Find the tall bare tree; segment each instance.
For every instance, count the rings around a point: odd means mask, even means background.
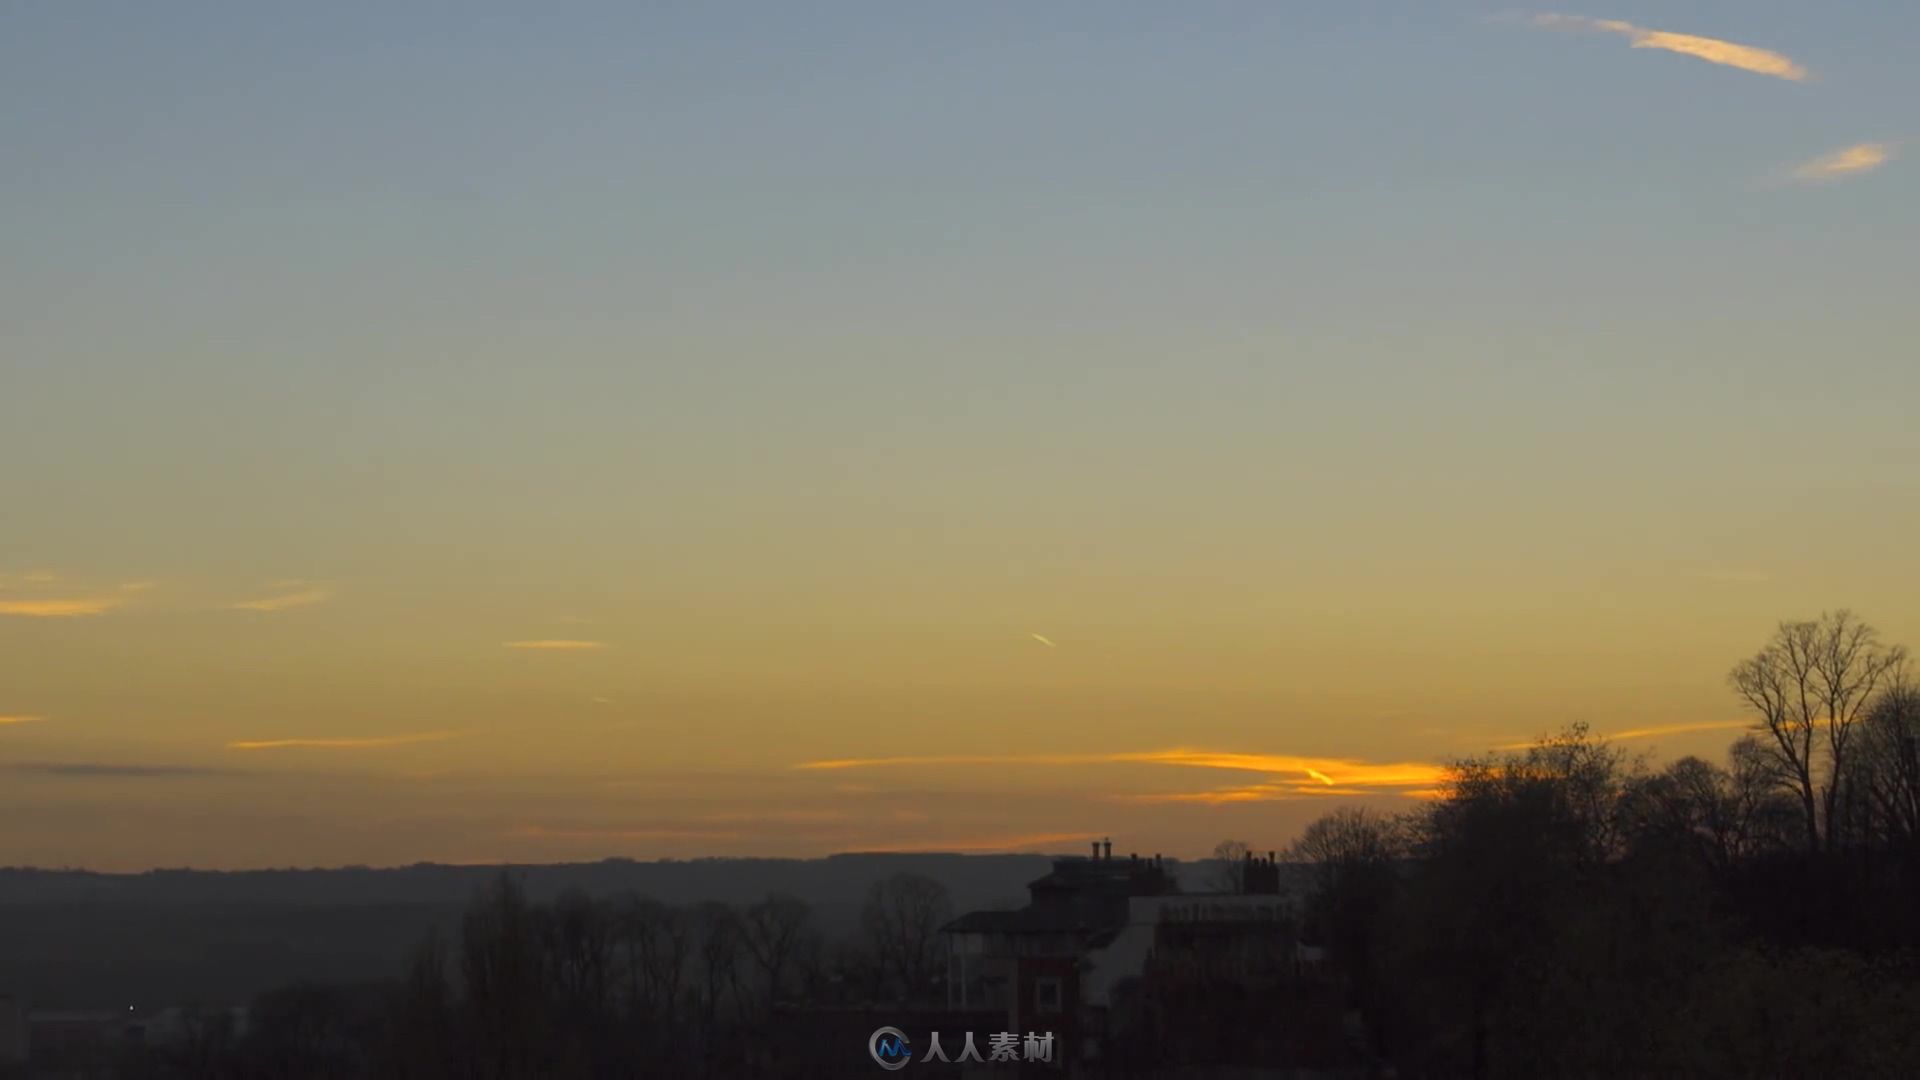
[[[1815,852],[1832,843],[1831,826],[1845,780],[1848,750],[1857,725],[1878,691],[1897,676],[1907,659],[1904,647],[1882,645],[1876,630],[1844,609],[1813,620],[1781,623],[1770,641],[1754,657],[1736,666],[1728,676],[1731,686],[1758,716],[1781,771],[1800,799],[1808,848]],[[1820,757],[1825,757],[1825,778],[1818,776]]]
[[[547,973],[565,1006],[579,1015],[607,1016],[613,1006],[615,953],[612,922],[607,910],[577,888],[566,891],[553,902],[541,925]]]
[[[545,978],[540,936],[541,916],[528,901],[520,883],[510,872],[503,872],[472,902],[461,922],[459,965],[467,1006],[477,1022],[480,1038],[475,1048],[477,1075],[488,1080],[504,1080],[537,1072],[541,1050],[539,1033],[546,1018],[542,990]]]
[[[770,1007],[777,1002],[792,967],[797,963],[809,929],[811,910],[805,902],[788,894],[774,893],[746,908],[740,919],[741,941],[759,971],[767,996],[764,1003]]]
[[[686,910],[629,893],[616,901],[614,920],[623,958],[622,968],[627,980],[628,1006],[636,1018],[672,1030],[679,1018],[679,1012],[687,987],[687,969],[693,945],[691,917]]]
[[[741,934],[738,914],[730,907],[719,901],[707,901],[695,906],[692,917],[699,938],[700,983],[698,989],[698,1005],[702,1036],[712,1045],[721,1020],[721,1003],[737,993]]]
[[[945,963],[939,948],[939,930],[952,916],[951,900],[942,883],[923,875],[901,871],[871,885],[861,919],[868,939],[883,970],[896,981],[910,1002],[928,996],[932,979]]]

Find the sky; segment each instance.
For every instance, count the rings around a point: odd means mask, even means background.
[[[1451,2],[752,3],[174,4],[0,2],[0,863],[126,869],[819,854],[844,850],[1128,850],[1197,857],[1228,836],[1268,850],[1341,800],[1412,806],[1448,761],[1582,722],[1638,752],[1719,756],[1744,719],[1724,676],[1783,620],[1849,606],[1893,640],[1920,643],[1920,364],[1915,364],[1920,6],[1749,0],[1520,9]]]

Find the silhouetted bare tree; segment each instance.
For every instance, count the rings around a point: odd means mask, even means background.
[[[1813,620],[1781,623],[1765,648],[1730,672],[1730,684],[1761,720],[1780,769],[1800,799],[1808,850],[1817,852],[1834,841],[1830,827],[1847,777],[1847,752],[1863,712],[1875,700],[1877,692],[1896,678],[1906,659],[1905,648],[1882,645],[1877,632],[1844,609]],[[1822,780],[1817,761],[1823,751],[1827,766]]]
[[[705,902],[695,907],[693,917],[699,944],[700,983],[696,988],[700,1038],[711,1051],[719,1046],[724,1025],[723,1003],[730,1001],[738,1002],[738,985],[741,945],[740,925],[737,913],[722,902]],[[704,1064],[709,1073],[721,1066],[709,1053]]]
[[[612,925],[606,910],[576,888],[557,897],[542,929],[549,972],[564,1006],[578,1015],[610,1013],[614,955]]]
[[[476,1075],[491,1080],[517,1080],[540,1072],[541,1047],[538,1038],[548,1019],[542,989],[545,984],[538,915],[527,901],[518,881],[504,871],[467,911],[462,921],[460,962],[465,1002],[474,1019]]]
[[[909,1002],[928,998],[935,975],[944,969],[944,957],[939,950],[939,929],[954,915],[945,885],[922,874],[901,872],[873,883],[862,911],[862,925],[882,971],[898,982],[899,990]]]
[[[687,967],[692,949],[690,919],[686,911],[649,898],[627,895],[616,902],[615,920],[628,988],[629,1011],[638,1022],[658,1025],[658,1031],[673,1032],[686,990]]]
[[[770,1007],[779,1000],[792,969],[798,962],[810,931],[811,909],[805,902],[787,894],[775,893],[746,908],[740,919],[741,941],[757,969],[766,995],[761,1004]]]
[[[1339,808],[1312,821],[1288,849],[1288,860],[1332,868],[1348,865],[1362,865],[1389,862],[1405,852],[1404,825],[1399,818],[1365,806]]]

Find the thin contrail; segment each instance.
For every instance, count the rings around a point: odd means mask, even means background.
[[[1057,644],[1047,637],[1038,633],[1031,634],[1033,639],[1051,648],[1057,648]]]

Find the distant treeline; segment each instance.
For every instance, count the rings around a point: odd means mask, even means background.
[[[434,934],[421,943],[400,979],[356,984],[302,983],[261,994],[252,1004],[244,1032],[224,1010],[188,1014],[184,1036],[165,1045],[128,1046],[115,1064],[121,1076],[149,1078],[405,1078],[722,1077],[784,1074],[780,1056],[796,1047],[776,1037],[776,1012],[798,1001],[815,1007],[883,1002],[924,1005],[942,1000],[946,958],[939,930],[955,912],[946,886],[923,874],[899,871],[871,884],[859,913],[859,933],[850,940],[831,942],[814,924],[810,905],[788,894],[771,894],[751,904],[669,904],[631,894],[599,900],[575,889],[544,905],[529,900],[515,873],[502,872],[468,906],[450,940]],[[864,1061],[864,1043],[847,1039],[838,1059]]]
[[[835,938],[853,935],[870,883],[896,872],[920,873],[945,885],[961,911],[1023,901],[1026,882],[1046,872],[1050,860],[1038,855],[851,854],[815,859],[606,860],[598,863],[499,867],[433,865],[380,869],[216,871],[178,870],[115,874],[39,869],[0,869],[0,993],[16,993],[39,1009],[146,1009],[181,1004],[236,1005],[262,991],[297,980],[360,982],[392,977],[405,963],[410,950],[431,932],[452,935],[469,900],[504,872],[510,872],[531,902],[546,903],[575,891],[598,897],[641,895],[677,905],[717,899],[742,907],[774,891],[806,900],[822,932]]]

